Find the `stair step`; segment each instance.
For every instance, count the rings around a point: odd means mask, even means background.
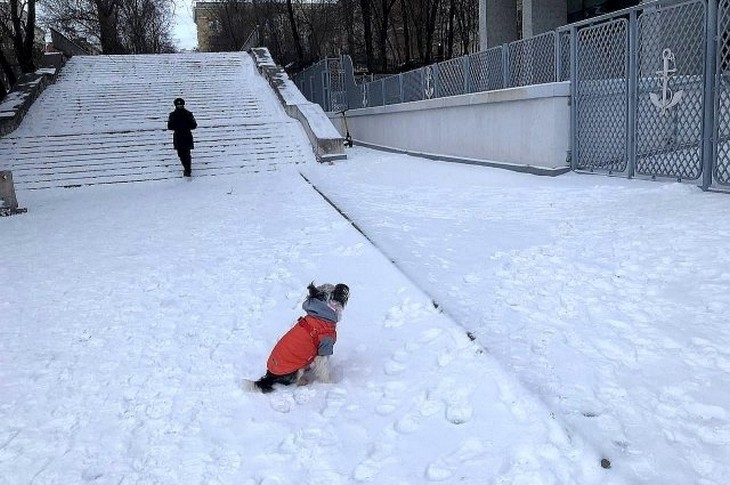
[[[195,114],[199,128],[194,132],[196,146],[193,155],[194,176],[211,176],[238,173],[257,173],[314,161],[311,145],[298,122],[288,117],[270,87],[259,75],[250,57],[246,53],[187,54],[75,57],[65,66],[55,84],[50,86],[31,108],[21,126],[12,134],[0,139],[0,169],[13,169],[15,184],[20,189],[34,190],[43,188],[125,183],[180,178],[182,168],[172,147],[172,133],[165,129],[174,97],[183,96]]]

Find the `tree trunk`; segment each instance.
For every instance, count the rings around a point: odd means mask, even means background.
[[[388,34],[388,30],[392,8],[396,0],[381,0],[381,13],[382,15],[380,24],[379,41],[379,54],[382,72],[387,72],[388,68],[387,50]]]
[[[27,5],[27,19],[23,23],[23,6],[19,4],[19,0],[10,0],[9,5],[11,13],[11,20],[13,28],[13,41],[15,52],[19,67],[23,73],[35,72],[35,67],[33,57],[33,46],[35,27],[35,0],[28,0]]]
[[[0,67],[5,75],[8,83],[8,89],[12,89],[17,81],[17,77],[14,72],[10,63],[0,49]]]
[[[292,0],[286,0],[288,14],[294,42],[297,54],[297,56],[300,66],[303,66],[304,62],[304,54],[302,45],[297,26],[296,19],[294,13],[293,5]]]
[[[118,6],[114,0],[95,0],[99,24],[100,40],[103,54],[120,54],[125,52],[119,39],[118,26]]]
[[[455,23],[455,10],[456,6],[455,4],[455,0],[449,0],[449,14],[448,23],[447,54],[447,58],[453,58],[454,37]]]
[[[372,23],[372,13],[370,0],[360,0],[361,8],[362,12],[364,33],[365,38],[364,40],[365,44],[366,64],[367,69],[371,74],[374,70]]]
[[[411,59],[411,47],[409,22],[409,18],[406,4],[406,0],[401,0],[401,12],[403,27],[404,55],[404,61],[406,66],[410,67]]]
[[[431,0],[430,8],[427,13],[426,26],[426,32],[425,39],[426,37],[425,50],[426,48],[424,64],[430,64],[432,59],[433,45],[433,41],[436,25],[435,27],[437,13],[439,4],[437,0]]]

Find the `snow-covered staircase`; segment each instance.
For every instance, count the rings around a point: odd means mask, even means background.
[[[29,189],[131,182],[182,177],[182,169],[172,145],[172,133],[166,130],[167,117],[175,97],[183,97],[198,123],[193,154],[193,176],[199,176],[276,170],[279,166],[314,161],[314,155],[306,135],[298,122],[287,116],[266,81],[258,75],[252,60],[246,53],[190,53],[161,55],[73,57],[63,69],[56,83],[48,88],[34,104],[19,129],[0,140],[0,170],[12,170],[16,188]]]

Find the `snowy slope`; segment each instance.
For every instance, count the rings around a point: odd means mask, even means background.
[[[178,96],[186,99],[186,107],[194,113],[199,125],[195,132],[196,142],[193,158],[196,176],[273,170],[282,165],[305,163],[313,160],[311,147],[299,123],[288,117],[266,83],[257,73],[250,57],[244,53],[190,53],[163,55],[73,57],[63,69],[57,83],[49,87],[34,104],[18,130],[0,141],[0,168],[11,169],[18,188],[38,188],[166,179],[180,177],[181,169],[176,153],[172,148],[171,133],[166,131],[167,114],[173,109],[172,100]]]
[[[275,173],[83,188],[70,191],[58,188],[21,194],[29,213],[0,220],[0,232],[11,251],[0,252],[0,277],[5,284],[0,295],[0,476],[4,484],[134,483],[157,484],[207,483],[240,484],[389,484],[450,483],[577,484],[627,483],[599,465],[600,455],[568,432],[549,410],[450,319],[432,307],[430,299],[401,274],[294,171],[284,168]],[[273,343],[297,320],[307,283],[346,281],[353,291],[339,329],[333,360],[337,382],[281,390],[269,395],[242,392],[239,380],[260,376]]]
[[[720,485],[730,477],[730,325],[730,198],[723,194],[704,193],[695,187],[572,174],[554,178],[533,177],[496,170],[427,161],[358,148],[348,151],[349,160],[330,169],[307,167],[307,176],[364,230],[411,278],[484,345],[551,409],[565,426],[611,459],[613,473],[625,475],[630,483]]]

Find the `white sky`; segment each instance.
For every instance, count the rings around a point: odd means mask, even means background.
[[[194,49],[197,45],[197,33],[196,26],[193,20],[192,8],[193,0],[175,0],[175,24],[173,30],[173,34],[176,45],[179,49]]]

